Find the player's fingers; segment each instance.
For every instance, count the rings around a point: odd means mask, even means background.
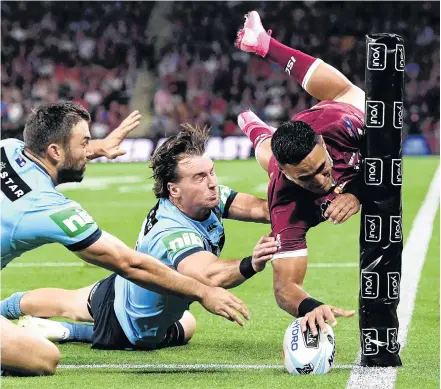
[[[314,336],[318,334],[316,324],[316,316],[315,314],[311,314],[308,318],[308,324]]]
[[[323,316],[319,314],[316,318],[316,321],[322,332],[325,334],[327,333],[327,328],[326,323]]]
[[[243,320],[241,318],[235,310],[227,306],[227,307],[224,308],[224,310],[232,320],[236,322],[241,326],[245,325],[244,324]]]
[[[343,218],[340,223],[343,223],[348,220],[351,216],[355,215],[358,211],[359,210],[350,210]]]
[[[337,223],[341,223],[345,216],[351,211],[352,207],[352,206],[348,204],[349,205],[344,206],[340,211],[334,218],[334,221]]]
[[[356,311],[352,310],[347,311],[337,307],[331,307],[331,310],[336,317],[350,317],[354,316],[355,312]]]
[[[232,304],[230,304],[233,308],[242,314],[245,319],[249,320],[250,318],[250,314],[248,309],[244,303],[238,298],[236,296],[232,295]]]
[[[275,238],[274,237],[266,236],[262,236],[262,238],[261,238],[263,243],[269,242],[267,243],[275,242]]]
[[[301,331],[304,332],[307,330],[307,325],[309,314],[305,315],[302,319],[300,324],[301,326]]]
[[[337,323],[337,322],[334,315],[333,310],[332,311],[331,307],[324,307],[324,312],[325,320],[327,320],[331,326],[335,326]]]
[[[328,219],[332,222],[336,223],[335,222],[337,217],[342,210],[347,207],[347,203],[346,205],[343,201],[339,201],[334,208],[330,211]]]
[[[268,242],[260,244],[260,249],[272,249],[277,248],[277,246],[276,242]]]

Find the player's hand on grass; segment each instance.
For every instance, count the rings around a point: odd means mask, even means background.
[[[257,272],[262,271],[265,267],[267,262],[271,259],[273,255],[277,250],[277,243],[275,238],[267,236],[262,236],[257,243],[253,250],[252,263],[253,269]]]
[[[126,138],[129,133],[137,127],[140,123],[141,116],[139,112],[135,110],[128,117],[122,121],[120,125],[110,133],[107,137],[102,140],[102,155],[109,159],[115,159],[116,157],[124,155],[127,151],[120,149],[120,145],[122,141]]]
[[[325,216],[328,220],[334,224],[339,224],[344,222],[350,217],[357,213],[360,209],[360,201],[352,194],[348,193],[344,193],[337,196],[330,204],[325,212]]]
[[[231,321],[237,322],[240,326],[244,326],[244,322],[239,314],[239,313],[248,321],[250,317],[248,309],[242,301],[231,293],[224,289],[219,287],[207,288],[207,291],[200,302],[203,307],[210,312],[223,317]]]
[[[323,333],[326,333],[326,322],[328,322],[331,326],[335,326],[337,323],[336,317],[351,317],[355,315],[355,311],[347,311],[337,307],[331,306],[325,304],[319,306],[310,312],[309,312],[302,318],[301,325],[302,332],[307,331],[307,324],[314,335],[317,335],[317,326],[321,329]]]

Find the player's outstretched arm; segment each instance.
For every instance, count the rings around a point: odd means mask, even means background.
[[[243,51],[255,53],[269,59],[277,64],[285,70],[285,72],[295,79],[306,91],[314,97],[320,100],[331,100],[343,102],[351,104],[364,111],[364,92],[359,88],[350,82],[340,71],[321,60],[300,51],[284,45],[271,37],[265,30],[262,25],[259,15],[255,10],[246,15],[246,20],[243,29],[239,30],[236,42],[236,46]]]
[[[268,204],[267,200],[262,199],[245,193],[238,193],[231,204],[228,210],[228,219],[251,222],[262,223],[270,223],[270,216]]]
[[[253,251],[253,255],[240,260],[221,260],[209,251],[200,251],[190,255],[183,260],[178,265],[178,271],[199,281],[209,285],[213,285],[224,288],[232,288],[241,284],[258,272],[262,271],[269,260],[277,249],[275,239],[271,237],[263,236],[257,243]]]
[[[121,149],[120,146],[122,142],[132,130],[138,127],[140,123],[141,116],[138,111],[133,111],[127,118],[122,121],[120,125],[109,134],[106,138],[102,139],[91,140],[88,145],[91,149],[91,155],[89,156],[89,160],[104,156],[109,159],[115,159],[116,157],[124,155],[126,151]]]
[[[336,317],[349,317],[354,315],[355,311],[346,311],[342,309],[324,304],[310,297],[308,293],[303,290],[303,281],[306,273],[307,265],[307,256],[299,256],[301,257],[283,258],[279,258],[273,261],[274,292],[279,307],[295,317],[304,317],[301,324],[302,331],[306,331],[306,325],[309,325],[314,334],[317,334],[317,324],[322,330],[326,330],[325,322],[327,321],[332,325],[336,324]]]
[[[142,287],[163,294],[172,294],[198,301],[210,312],[224,317],[231,321],[236,321],[239,325],[243,325],[243,321],[239,315],[240,312],[247,320],[249,316],[249,312],[242,301],[224,289],[204,285],[196,280],[174,271],[155,258],[131,249],[118,239],[104,231],[102,236],[94,243],[82,251],[76,252],[79,257],[88,262],[115,272]]]

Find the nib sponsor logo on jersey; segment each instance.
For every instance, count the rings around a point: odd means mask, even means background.
[[[386,67],[386,60],[387,46],[382,43],[368,43],[367,66],[368,70],[384,70]]]
[[[67,209],[61,210],[49,216],[68,236],[73,237],[77,236],[84,232],[92,226],[94,222],[91,216],[85,211],[81,208],[77,207],[72,207]]]
[[[379,274],[375,272],[369,272],[361,271],[361,294],[362,298],[367,299],[375,299],[379,297]]]
[[[289,75],[291,75],[291,71],[293,67],[295,62],[296,62],[296,60],[292,55],[291,57],[286,65],[285,70],[285,72]]]
[[[405,56],[404,45],[400,44],[397,44],[396,46],[395,61],[395,69],[398,71],[404,71],[405,67]]]
[[[390,242],[395,243],[401,242],[402,240],[402,231],[401,220],[401,216],[391,216],[390,219],[390,234],[389,239],[390,237]]]
[[[180,231],[169,235],[162,239],[163,242],[168,251],[173,255],[182,251],[198,247],[204,248],[204,243],[200,236],[193,232],[189,231]]]
[[[379,242],[381,238],[382,222],[381,217],[377,215],[365,215],[365,240],[368,242]]]
[[[366,185],[381,185],[383,177],[383,161],[379,158],[365,158],[365,162],[364,177]]]
[[[373,128],[381,128],[384,126],[385,112],[385,104],[381,101],[367,100],[365,109],[366,115],[366,127]]]

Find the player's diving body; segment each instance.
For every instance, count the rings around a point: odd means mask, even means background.
[[[86,211],[77,203],[68,199],[54,188],[62,182],[82,181],[88,159],[103,156],[113,158],[124,153],[119,146],[125,136],[139,124],[140,116],[136,110],[113,132],[103,140],[90,141],[90,115],[84,108],[70,102],[64,102],[40,107],[33,111],[26,123],[24,133],[24,143],[15,139],[2,140],[0,145],[1,155],[1,260],[2,268],[15,258],[28,251],[48,243],[60,243],[85,261],[113,271],[142,287],[168,295],[175,295],[199,302],[209,311],[242,324],[238,311],[248,318],[248,311],[242,302],[226,290],[207,285],[174,271],[157,259],[129,248],[117,238],[101,230]],[[59,351],[53,344],[31,334],[1,316],[2,370],[28,375],[53,374],[60,358]],[[11,306],[10,310],[15,310],[17,306]]]
[[[242,260],[221,261],[219,257],[225,241],[223,218],[252,222],[269,223],[268,201],[243,193],[238,193],[223,185],[218,185],[213,162],[205,152],[205,145],[208,135],[206,131],[188,126],[177,135],[171,137],[156,150],[151,161],[155,181],[154,192],[159,201],[149,212],[142,225],[136,244],[136,250],[156,257],[167,266],[179,272],[209,285],[231,288],[239,285],[262,269],[276,250],[275,239],[263,236],[254,248],[253,255]],[[39,289],[7,299],[2,304],[2,313],[6,304],[19,306],[19,312],[9,318],[15,319],[22,314],[33,315],[39,318],[24,316],[18,324],[53,341],[79,341],[92,343],[94,349],[154,349],[185,344],[191,339],[196,327],[196,321],[188,309],[189,299],[173,296],[168,296],[142,288],[114,273],[105,279],[79,290],[67,290],[51,288]],[[62,323],[40,318],[57,316],[88,322],[94,322],[94,327],[84,324]]]
[[[279,242],[279,249],[272,260],[275,297],[280,307],[294,316],[303,317],[301,330],[305,331],[308,322],[314,333],[317,324],[324,329],[325,320],[335,324],[335,316],[350,317],[354,312],[332,307],[310,297],[303,287],[307,264],[306,231],[326,220],[336,223],[342,223],[360,210],[360,195],[357,187],[359,163],[359,151],[363,132],[365,95],[363,91],[352,83],[336,69],[318,59],[283,45],[271,37],[264,29],[257,12],[253,11],[246,15],[245,27],[238,32],[236,46],[244,51],[258,54],[278,64],[312,96],[322,101],[311,108],[295,115],[290,122],[284,123],[275,131],[249,110],[239,115],[237,124],[253,143],[257,160],[269,174],[268,197],[271,219],[272,235]]]

